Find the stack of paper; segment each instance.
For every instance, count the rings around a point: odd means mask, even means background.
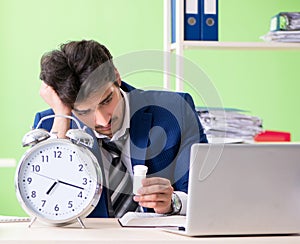
[[[10,216],[0,215],[0,223],[4,223],[17,222],[27,222],[31,221],[30,217],[24,217],[14,216]]]
[[[300,31],[273,31],[275,32],[270,32],[263,36],[261,38],[265,41],[286,42],[300,42]]]
[[[221,138],[223,142],[237,142],[237,140],[241,142],[249,141],[253,141],[254,137],[263,130],[262,125],[262,121],[259,117],[248,115],[244,113],[245,111],[235,109],[213,108],[198,108],[197,111],[201,122],[203,126],[207,136],[209,142],[214,142]]]
[[[263,36],[261,38],[266,41],[288,42],[300,42],[300,12],[282,12],[278,14],[271,18],[271,21],[270,32]]]

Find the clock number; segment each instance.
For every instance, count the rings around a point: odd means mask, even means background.
[[[31,197],[34,198],[36,197],[36,191],[32,191],[31,193]]]
[[[86,185],[87,185],[87,178],[83,178],[83,183],[81,184]]]
[[[59,208],[57,203],[54,208],[55,211],[59,211]]]
[[[83,165],[81,163],[79,166],[79,171],[81,171],[82,173],[83,169]]]
[[[46,202],[46,200],[41,200],[42,202],[42,207],[44,207]]]
[[[82,198],[82,191],[80,191],[80,194],[79,192],[78,197]]]
[[[60,151],[54,151],[54,158],[63,158],[61,156],[62,152]]]
[[[29,178],[28,176],[27,181],[29,185],[32,181],[32,178],[30,177]]]
[[[32,171],[35,172],[39,172],[40,170],[40,165],[32,165]]]
[[[74,161],[73,160],[73,155],[69,155],[70,157],[70,162]]]
[[[46,156],[42,155],[42,162],[48,162],[49,160],[49,156],[47,154]]]
[[[73,201],[69,201],[68,204],[68,208],[72,208],[73,206]]]

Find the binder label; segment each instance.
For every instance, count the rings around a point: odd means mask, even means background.
[[[215,0],[204,0],[204,14],[216,14],[217,10],[217,1]]]
[[[186,13],[189,14],[198,14],[198,0],[186,0]]]

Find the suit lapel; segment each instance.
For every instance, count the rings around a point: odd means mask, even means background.
[[[130,153],[131,157],[132,167],[138,164],[144,165],[149,144],[149,132],[152,125],[152,114],[149,110],[149,107],[144,98],[142,94],[137,89],[129,93],[130,97],[130,138]]]
[[[149,131],[151,127],[152,121],[152,114],[150,113],[144,113],[139,116],[135,116],[131,121],[130,126],[130,150],[132,165],[132,167],[138,164],[140,164],[144,165],[148,146],[149,144]]]

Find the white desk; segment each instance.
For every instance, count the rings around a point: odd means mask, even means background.
[[[256,243],[254,244],[263,243],[275,244],[290,243],[300,243],[300,236],[271,236],[249,237],[227,237],[223,238],[199,237],[187,237],[166,232],[162,230],[153,228],[121,228],[116,219],[85,219],[84,222],[87,228],[88,229],[81,229],[78,223],[65,227],[50,227],[37,222],[34,223],[31,228],[28,228],[28,222],[12,223],[0,223],[0,243],[13,243],[17,244],[30,243],[54,243],[59,244],[70,243],[74,244],[81,243],[96,243],[100,244],[107,243],[142,243],[140,244],[155,243],[159,244],[162,243],[221,243],[228,243],[232,244],[239,243]]]

